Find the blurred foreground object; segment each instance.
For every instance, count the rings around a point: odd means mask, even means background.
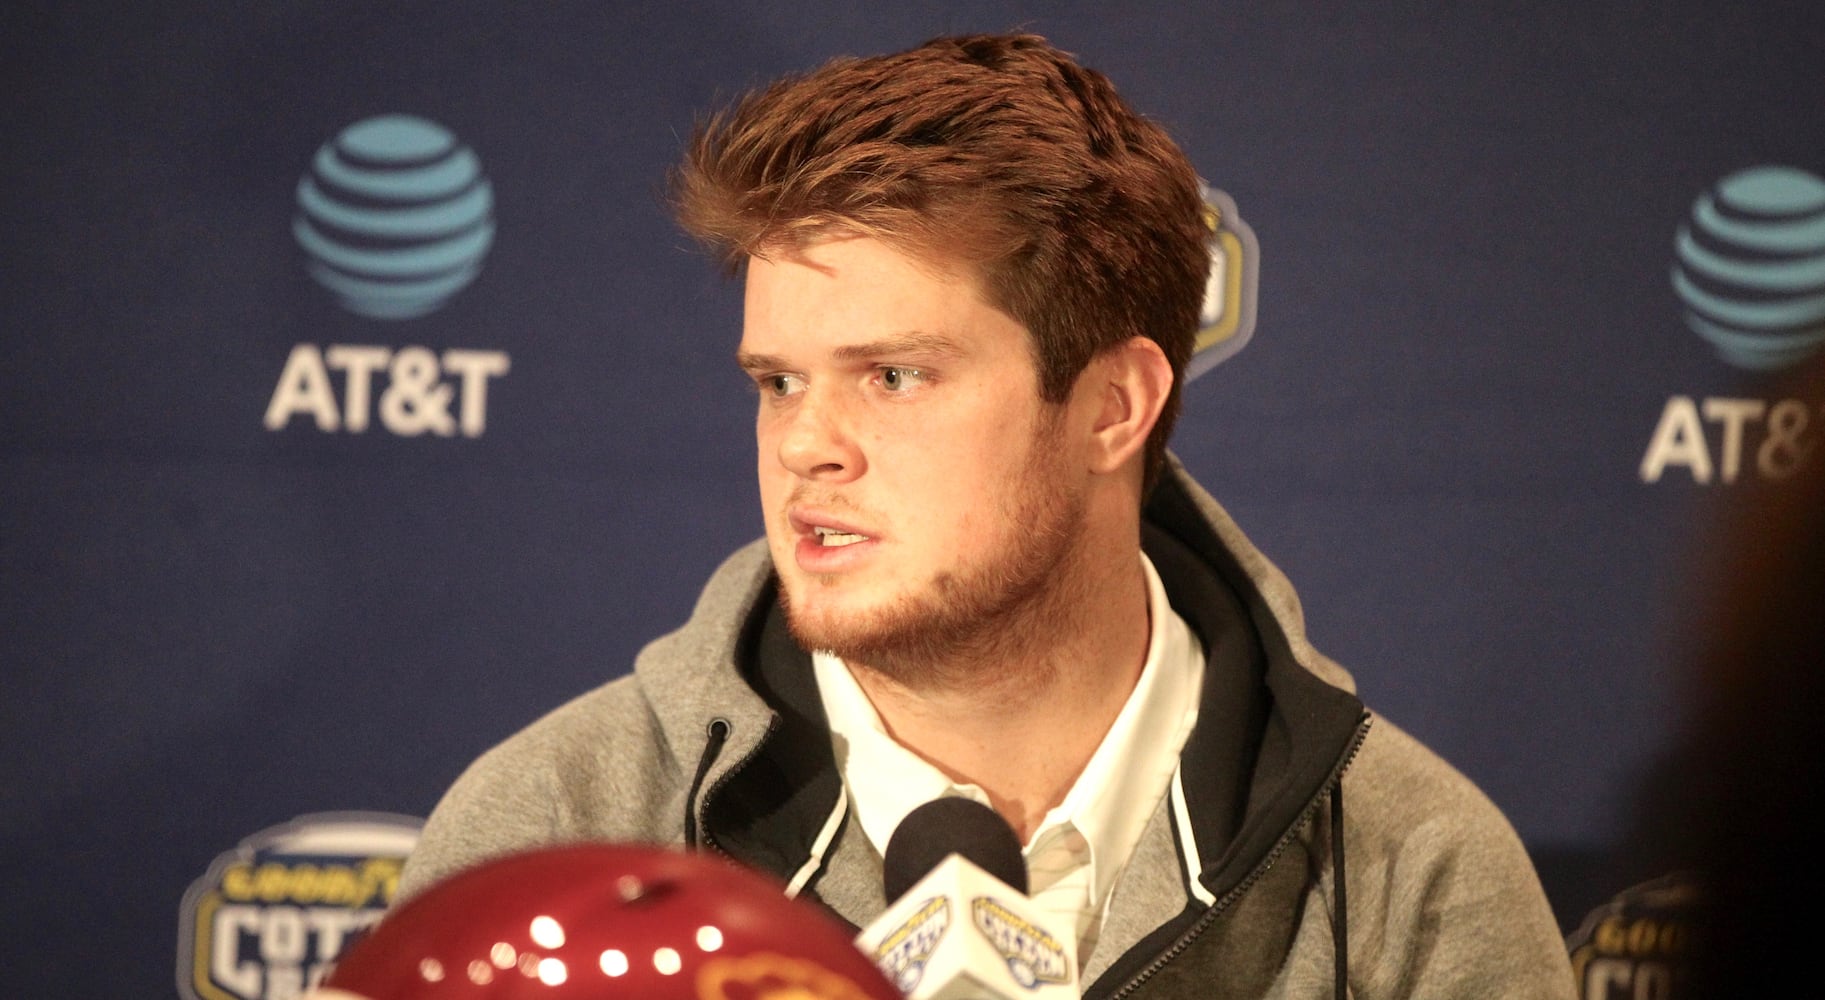
[[[575,844],[500,857],[452,876],[409,899],[345,952],[310,1000],[433,1000],[440,997],[491,1000],[586,1000],[627,997],[694,1000],[900,1000],[899,994],[852,944],[848,929],[806,902],[789,899],[772,879],[722,860],[654,846]]]
[[[1734,1000],[1739,997],[1818,995],[1811,958],[1824,934],[1816,861],[1825,826],[1815,798],[1825,783],[1825,744],[1819,739],[1821,713],[1825,711],[1825,447],[1825,355],[1815,355],[1808,363],[1757,384],[1754,396],[1803,402],[1787,432],[1792,461],[1782,476],[1757,479],[1712,499],[1687,581],[1676,647],[1682,672],[1682,728],[1676,743],[1644,783],[1634,829],[1624,843],[1622,865],[1655,866],[1666,874],[1631,887],[1594,911],[1569,941],[1583,1000]]]

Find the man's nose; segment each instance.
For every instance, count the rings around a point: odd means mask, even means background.
[[[806,389],[786,421],[778,442],[778,457],[782,465],[801,479],[838,482],[852,480],[863,472],[865,460],[854,433],[849,408],[837,394],[814,387]]]

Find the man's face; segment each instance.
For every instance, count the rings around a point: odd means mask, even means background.
[[[1084,516],[1082,468],[1069,442],[1064,407],[1041,402],[1029,334],[1021,324],[983,301],[971,277],[934,270],[872,238],[826,240],[792,256],[749,260],[740,361],[759,389],[757,432],[759,484],[768,539],[792,630],[800,643],[913,680],[919,670],[962,648],[979,647],[1002,631],[1025,632],[1044,611],[1070,557]]]

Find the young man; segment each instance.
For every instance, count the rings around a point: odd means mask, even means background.
[[[631,674],[567,705],[479,759],[439,804],[406,871],[406,893],[486,855],[575,838],[654,841],[714,849],[772,873],[859,927],[884,908],[880,855],[897,824],[917,804],[963,794],[993,806],[1025,843],[1034,900],[1075,931],[1086,996],[1572,996],[1568,955],[1531,865],[1506,820],[1463,776],[1359,702],[1348,674],[1308,645],[1292,588],[1165,451],[1209,267],[1195,172],[1167,135],[1127,107],[1104,78],[1033,36],[940,39],[904,54],[834,63],[750,95],[702,127],[674,181],[681,222],[746,275],[745,321],[737,358],[756,386],[759,478],[767,535],[719,568],[686,626],[645,649]]]

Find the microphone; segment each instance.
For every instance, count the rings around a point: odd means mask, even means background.
[[[1078,1000],[1075,935],[1054,929],[1055,920],[1026,897],[1026,866],[1017,837],[1007,823],[989,807],[962,797],[943,797],[915,808],[892,834],[883,856],[884,888],[890,906],[856,936],[855,943],[910,1000]]]

